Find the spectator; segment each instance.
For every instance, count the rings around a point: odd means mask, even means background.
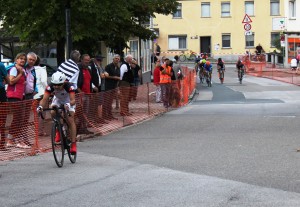
[[[40,62],[40,60],[39,56],[37,56],[37,60],[35,63],[36,80],[36,84],[38,92],[38,93],[33,97],[39,101],[41,100],[47,85],[47,73],[46,66],[43,67],[39,66]],[[39,136],[46,136],[47,134],[45,130],[45,120],[41,118],[41,116],[40,115],[38,119],[39,123]],[[44,112],[40,112],[43,113],[43,117],[47,116],[46,115],[46,113]],[[47,104],[48,106],[48,103]]]
[[[130,87],[134,80],[133,73],[130,66],[132,62],[132,55],[127,55],[125,58],[125,59],[121,66],[120,71],[120,81],[119,85],[120,93],[120,115],[123,116],[128,116],[132,114],[130,113],[129,112],[130,89]]]
[[[82,112],[88,117],[96,112],[91,110],[95,107],[91,107],[94,103],[90,100],[93,96],[91,94],[93,90],[98,90],[92,83],[92,79],[90,65],[90,56],[87,54],[83,54],[81,57],[81,62],[82,63],[78,64],[79,71],[77,85],[77,89],[79,93],[84,93],[83,98],[82,97],[83,102],[82,104],[78,104],[78,108],[83,108]],[[87,129],[88,126],[83,116],[81,116],[79,121],[81,122],[77,125],[78,129],[78,131],[77,129],[78,134],[89,134],[93,133],[89,131]]]
[[[298,53],[296,57],[297,61],[297,67],[298,65],[297,69],[299,70],[300,68],[300,51],[298,51]]]
[[[112,114],[112,108],[113,100],[116,96],[117,95],[117,91],[118,83],[120,79],[120,66],[119,68],[120,57],[117,53],[113,58],[113,62],[109,64],[105,67],[105,89],[104,102],[102,114],[103,114],[103,118],[107,120],[111,120],[116,119]]]
[[[131,69],[132,69],[134,78],[133,85],[131,88],[131,93],[132,91],[131,98],[134,100],[136,100],[137,97],[138,87],[139,86],[141,82],[142,74],[141,67],[138,65],[136,60],[134,59],[133,59],[130,65]]]
[[[171,74],[171,69],[172,69],[169,65],[170,60],[167,60],[165,65],[160,68],[160,83],[162,95],[162,100],[165,108],[168,108],[170,106],[169,103],[170,88],[171,80],[172,72]]]
[[[25,67],[26,77],[25,96],[25,100],[32,100],[34,96],[34,95],[38,93],[38,90],[36,84],[37,79],[36,77],[35,64],[37,60],[37,55],[33,52],[29,52],[27,55],[27,63]]]
[[[175,74],[176,79],[181,80],[182,80],[183,76],[181,69],[181,65],[178,60],[179,60],[179,58],[177,54],[175,57],[174,55],[174,60],[175,60],[173,64],[174,76]]]
[[[5,145],[5,126],[7,114],[6,107],[7,106],[2,103],[7,102],[6,92],[4,82],[9,83],[9,74],[8,76],[7,71],[5,68],[4,64],[0,62],[0,131],[1,135],[0,142],[0,151],[2,151],[6,150]]]
[[[259,43],[256,47],[256,55],[260,55],[263,51],[263,49],[261,45]]]
[[[155,52],[156,56],[160,56],[161,52],[161,48],[158,43],[155,43],[156,49],[155,47]]]
[[[79,62],[80,58],[81,55],[79,51],[75,50],[72,50],[70,54],[70,59],[69,59],[63,63],[58,67],[58,71],[64,73],[67,79],[66,80],[71,83],[72,83],[75,89],[77,89],[77,82],[79,73],[79,69],[77,63]]]
[[[22,136],[23,136],[23,132],[18,128],[24,123],[20,123],[20,120],[26,120],[25,115],[24,108],[21,103],[24,98],[25,86],[26,80],[25,71],[24,67],[26,62],[26,53],[20,53],[16,55],[16,56],[14,65],[9,69],[9,76],[10,82],[7,88],[7,94],[8,102],[17,102],[11,104],[11,110],[13,115],[13,119],[10,128],[10,135],[7,137],[10,137],[7,142],[7,147],[11,147],[16,145],[17,147],[24,148],[30,148],[30,143],[24,143]]]
[[[37,60],[37,55],[33,52],[29,52],[27,55],[27,62],[25,65],[26,84],[25,85],[25,94],[24,99],[27,100],[22,103],[23,104],[22,111],[24,112],[24,116],[25,120],[23,120],[24,122],[20,126],[19,130],[23,132],[23,143],[27,143],[29,146],[29,131],[30,123],[33,129],[34,123],[34,122],[30,120],[30,116],[32,104],[32,102],[34,95],[38,93],[37,85],[36,84],[37,80],[35,68],[35,64]],[[21,143],[20,145],[19,143],[19,147],[24,148],[28,147],[27,146]],[[12,121],[16,121],[15,119]]]
[[[96,122],[104,124],[105,122],[102,117],[102,111],[103,99],[104,97],[103,96],[105,89],[105,75],[104,73],[105,71],[102,65],[102,62],[104,57],[100,55],[97,55],[93,60],[91,63],[91,69],[92,81],[94,85],[98,88],[98,93],[96,96],[96,102],[98,103],[97,108],[97,115]]]
[[[160,71],[161,65],[161,61],[158,59],[156,62],[156,63],[153,75],[153,82],[156,87],[155,96],[156,94],[156,103],[162,103],[161,94],[160,77]]]

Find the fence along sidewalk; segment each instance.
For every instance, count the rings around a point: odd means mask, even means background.
[[[87,139],[96,135],[105,135],[120,128],[153,118],[158,115],[185,105],[189,102],[189,98],[196,86],[196,75],[194,70],[186,67],[181,67],[184,75],[183,80],[172,81],[172,100],[170,100],[172,107],[165,109],[162,103],[156,103],[155,98],[155,92],[156,86],[151,83],[140,85],[136,87],[128,87],[128,94],[130,94],[129,108],[130,116],[121,116],[119,106],[122,96],[119,90],[88,94],[76,94],[76,120],[77,130],[87,130],[77,138],[80,139]],[[0,103],[0,131],[1,135],[0,146],[0,163],[7,161],[34,155],[51,150],[51,143],[50,136],[52,124],[50,113],[46,113],[46,119],[43,121],[37,116],[36,109],[38,105],[38,100],[28,100],[12,103]],[[109,119],[104,115],[104,111],[108,105],[112,106],[111,112],[114,119]],[[31,146],[27,149],[19,148],[15,145],[19,142],[25,142]],[[6,147],[6,143],[9,138],[16,142],[13,146]],[[38,131],[43,125],[47,135],[45,136]]]

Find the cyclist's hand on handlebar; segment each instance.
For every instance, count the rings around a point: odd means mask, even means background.
[[[66,111],[69,111],[71,107],[70,104],[71,103],[68,103],[64,104],[64,107]]]
[[[37,110],[38,113],[41,113],[43,111],[43,107],[42,106],[38,106],[36,110]]]

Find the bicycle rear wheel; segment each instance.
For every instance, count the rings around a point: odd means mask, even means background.
[[[63,141],[64,143],[63,135],[61,129],[57,123],[54,123],[52,129],[51,138],[52,144],[52,148],[54,159],[58,167],[62,167],[64,162],[64,152],[65,150],[64,145]],[[59,142],[56,142],[56,133],[57,131],[60,137],[60,138]]]
[[[182,62],[186,61],[186,56],[182,54],[182,55],[179,56],[179,60]]]
[[[190,60],[195,61],[196,59],[196,55],[195,54],[191,54],[189,58]]]

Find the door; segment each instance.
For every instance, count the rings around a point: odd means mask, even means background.
[[[200,52],[203,53],[207,53],[208,56],[211,56],[211,37],[209,36],[203,36],[201,37],[200,38]]]

